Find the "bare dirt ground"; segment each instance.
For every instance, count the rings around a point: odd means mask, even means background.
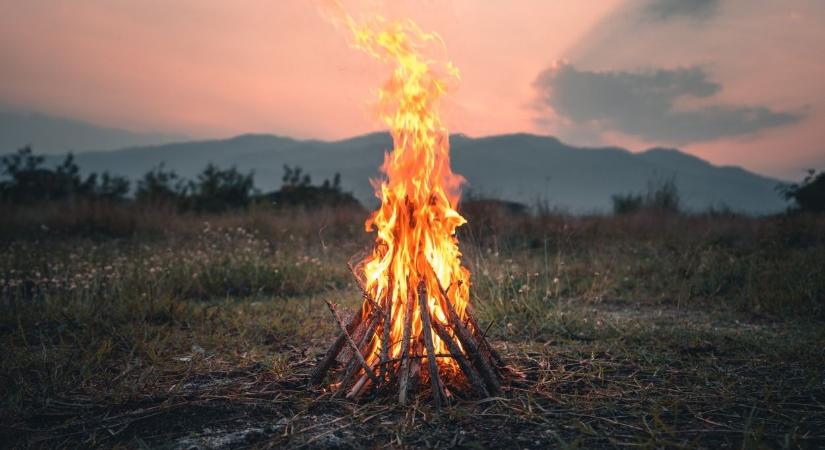
[[[739,318],[665,306],[633,307],[619,303],[604,302],[582,306],[557,306],[557,313],[591,325],[547,335],[541,342],[494,340],[495,345],[523,376],[510,376],[504,398],[458,400],[437,412],[424,391],[409,408],[399,407],[393,398],[367,398],[357,402],[332,398],[327,390],[306,388],[308,374],[332,334],[328,333],[308,342],[273,342],[280,356],[276,366],[249,358],[248,364],[230,367],[230,357],[195,346],[162,369],[163,388],[138,400],[121,402],[80,393],[54,400],[32,414],[3,425],[4,442],[22,446],[75,447],[118,446],[187,449],[220,449],[254,447],[324,448],[431,447],[524,448],[622,446],[732,448],[769,447],[814,448],[825,445],[825,386],[821,329],[794,329],[785,323]]]

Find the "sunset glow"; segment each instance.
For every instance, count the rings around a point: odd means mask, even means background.
[[[650,9],[640,0],[612,0],[600,2],[518,2],[504,7],[496,2],[378,2],[368,0],[347,2],[348,11],[379,12],[389,19],[411,18],[424,29],[437,29],[450,46],[451,58],[462,71],[462,84],[442,109],[452,131],[476,136],[518,132],[556,135],[572,144],[629,146],[634,151],[657,145],[676,146],[717,163],[742,165],[764,173],[786,176],[819,159],[822,154],[818,137],[825,101],[816,44],[823,42],[823,8],[803,1],[753,6],[738,0],[688,17]],[[380,80],[376,61],[349,57],[345,43],[324,31],[328,25],[318,13],[318,4],[294,0],[278,2],[252,1],[239,8],[232,2],[206,4],[187,0],[170,4],[138,2],[8,2],[0,19],[0,56],[3,60],[0,105],[5,109],[42,112],[135,131],[159,131],[197,138],[222,137],[251,132],[271,133],[301,138],[339,139],[382,129],[367,100]],[[698,104],[762,107],[793,116],[781,126],[747,127],[748,133],[729,133],[689,142],[637,137],[621,129],[604,129],[580,122],[573,125],[551,105],[543,104],[535,83],[541,73],[557,61],[565,61],[581,71],[639,71],[702,66],[721,89]],[[782,35],[770,37],[753,31],[767,27]],[[785,146],[780,158],[775,148]],[[772,64],[762,64],[767,55]]]

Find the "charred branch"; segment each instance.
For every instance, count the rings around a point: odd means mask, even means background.
[[[389,283],[386,292],[381,292],[377,303],[359,280],[364,303],[346,326],[334,304],[326,302],[341,332],[310,377],[310,385],[318,385],[324,378],[325,374],[341,354],[347,362],[336,388],[336,395],[345,395],[349,398],[357,398],[371,389],[387,392],[397,381],[399,403],[407,405],[422,378],[429,378],[435,407],[440,407],[469,386],[477,394],[485,397],[501,395],[500,369],[507,368],[498,354],[489,344],[468,308],[464,312],[464,319],[459,315],[446,290],[441,287],[433,270],[429,268],[425,276],[433,280],[438,288],[437,300],[448,318],[444,321],[431,314],[426,281],[420,280],[417,290],[409,289],[405,297],[398,298],[398,293],[393,293],[393,283]],[[456,372],[439,373],[438,358],[448,358],[466,378],[468,385],[454,377]],[[401,320],[402,316],[403,320],[400,341],[392,342],[393,320]],[[449,353],[437,353],[434,333],[438,335]],[[424,357],[427,365],[426,370],[422,367]],[[352,352],[342,352],[346,346]],[[404,303],[393,303],[404,298]],[[380,346],[374,340],[380,338]]]
[[[428,370],[433,394],[433,398],[436,408],[440,408],[442,401],[442,397],[441,386],[438,373],[438,369],[433,342],[432,335],[431,319],[427,302],[427,290],[423,280],[418,287],[418,300],[420,313],[422,318],[423,326],[422,334],[428,358]]]
[[[373,373],[371,368],[360,351],[359,347],[352,339],[347,330],[334,305],[329,301],[326,302],[331,312],[345,337],[347,342],[351,347],[358,362],[373,382],[373,383],[378,384],[378,378]]]
[[[346,333],[354,333],[357,328],[362,322],[362,315],[357,311],[351,318],[346,328],[346,332],[341,333],[327,351],[322,359],[310,375],[309,386],[316,386],[320,384],[329,369],[335,362],[339,354],[346,343]]]
[[[401,363],[399,389],[399,403],[403,405],[407,405],[407,400],[408,386],[410,374],[410,358],[407,357],[410,351],[410,341],[413,309],[414,303],[410,295],[407,296],[404,327],[402,332],[401,351]]]
[[[470,364],[444,326],[435,320],[432,324],[434,329],[441,339],[447,346],[451,356],[456,360],[460,368],[467,378],[473,388],[480,394],[486,397],[490,396],[478,373]]]

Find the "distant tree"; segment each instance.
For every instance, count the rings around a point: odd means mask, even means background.
[[[231,209],[244,208],[250,204],[254,183],[253,173],[243,175],[234,167],[223,170],[210,163],[198,176],[196,180],[190,183],[192,207],[198,211],[219,212]]]
[[[304,187],[311,185],[311,177],[307,174],[302,174],[303,170],[301,167],[292,168],[288,165],[283,166],[284,170],[284,174],[282,178],[283,186],[288,189],[292,189]]]
[[[33,153],[30,147],[24,147],[14,154],[3,157],[0,161],[3,173],[7,178],[0,183],[0,197],[5,203],[22,204],[80,198],[90,198],[94,199],[97,193],[97,176],[93,174],[88,176],[85,180],[81,178],[78,167],[74,161],[74,156],[70,152],[61,164],[53,169],[43,167],[44,157]],[[107,186],[108,190],[113,186]]]
[[[158,206],[165,205],[170,206],[183,207],[186,200],[188,188],[186,181],[181,178],[172,170],[166,170],[163,163],[153,168],[142,177],[137,183],[135,198],[138,203],[146,205]]]
[[[341,191],[341,177],[338,172],[333,176],[332,181],[325,179],[320,186],[313,185],[309,174],[305,174],[301,168],[284,165],[284,174],[282,178],[283,184],[279,190],[264,195],[263,197],[275,206],[294,206],[309,207],[358,205],[357,200],[349,193]]]
[[[786,199],[794,202],[794,209],[801,211],[819,213],[825,212],[825,172],[817,172],[811,168],[801,183],[795,183],[788,185],[780,186],[779,191]]]
[[[611,197],[613,208],[613,213],[617,215],[623,215],[636,213],[643,209],[644,203],[644,199],[641,194],[627,193],[629,194],[616,194]]]
[[[681,199],[674,177],[669,179],[649,180],[644,203],[646,209],[664,213],[678,213],[681,208]]]
[[[101,176],[100,183],[93,182],[94,188],[94,196],[99,199],[109,201],[120,202],[125,201],[130,190],[130,181],[124,177],[115,175],[111,175],[107,172],[103,172]],[[96,178],[96,174],[93,174]]]
[[[620,215],[631,214],[646,211],[661,213],[678,213],[681,209],[681,199],[674,178],[667,179],[649,180],[647,186],[647,191],[643,193],[616,194],[611,197],[614,214]]]
[[[36,187],[36,173],[44,168],[40,167],[45,159],[41,156],[33,154],[31,148],[27,146],[18,150],[16,153],[3,157],[0,161],[3,167],[2,172],[7,178],[0,181],[0,193],[2,193],[2,200],[6,203],[21,203],[26,201],[32,194],[31,188]]]

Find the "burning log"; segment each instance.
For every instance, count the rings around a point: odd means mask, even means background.
[[[339,382],[335,385],[338,392],[346,392],[346,398],[360,397],[364,392],[382,387],[389,389],[388,383],[397,374],[399,403],[407,404],[410,396],[424,378],[428,379],[434,404],[438,407],[450,398],[450,391],[461,393],[468,384],[476,394],[484,397],[501,394],[498,369],[502,367],[502,362],[479,330],[473,318],[469,316],[463,321],[450,301],[448,291],[439,287],[438,303],[445,305],[447,314],[445,322],[432,315],[425,283],[422,279],[416,294],[409,294],[402,306],[404,319],[401,339],[398,346],[392,345],[388,338],[393,321],[392,306],[385,298],[378,302],[365,298],[368,321],[354,319],[346,326],[332,302],[326,302],[341,333],[332,345],[310,378],[310,385],[319,385],[332,364],[347,345],[353,351]],[[445,359],[454,361],[463,377],[442,375],[444,363],[438,362]],[[370,360],[367,343],[381,336],[379,358]],[[433,332],[447,349],[447,353],[440,353],[436,350]],[[420,333],[413,337],[413,323],[416,315],[422,327]],[[364,330],[357,342],[352,336],[359,327]],[[421,370],[421,359],[427,359],[427,372]],[[397,348],[398,358],[391,358],[390,348]],[[390,368],[395,366],[399,366],[395,373]],[[360,374],[356,382],[352,381]]]
[[[342,332],[325,354],[323,358],[310,375],[310,385],[316,385],[320,384],[326,373],[335,361],[346,342],[346,334]],[[356,328],[361,325],[362,314],[354,314],[346,328],[347,333],[351,333],[355,332]]]
[[[373,315],[365,329],[364,334],[359,340],[356,347],[359,349],[363,349],[368,341],[371,337],[378,323],[378,315]],[[357,373],[358,361],[355,357],[352,357],[347,365],[345,373],[341,380],[341,386],[345,386],[348,385],[354,375]]]
[[[452,357],[456,359],[461,369],[477,392],[486,397],[490,395],[479,377],[478,373],[469,363],[451,337],[444,326],[437,322],[433,322],[433,327],[439,336],[446,344]]]
[[[441,289],[442,297],[446,300],[447,309],[449,313],[449,319],[455,331],[460,342],[465,348],[471,359],[483,378],[487,387],[491,394],[496,395],[501,393],[500,383],[488,360],[482,355],[476,343],[479,334],[472,335],[461,320],[453,306],[448,300],[448,296],[446,291]]]
[[[386,374],[389,355],[389,343],[391,338],[390,333],[390,326],[382,326],[382,331],[380,361],[381,363],[379,377],[383,382]],[[384,314],[383,323],[391,323],[392,313],[392,308],[385,308]]]
[[[399,403],[405,406],[407,402],[408,386],[410,375],[410,362],[409,353],[410,342],[409,342],[411,331],[412,319],[414,304],[409,294],[406,303],[407,304],[401,344],[401,366],[399,388]]]
[[[428,373],[431,383],[433,399],[437,408],[441,406],[441,386],[438,375],[438,369],[432,336],[432,324],[427,301],[427,291],[424,283],[420,282],[418,292],[419,312],[422,318],[423,329],[422,334],[427,352],[428,366]]]
[[[470,315],[469,271],[463,267],[455,229],[467,222],[456,210],[462,178],[450,171],[449,132],[442,124],[438,109],[439,100],[459,72],[449,61],[440,62],[423,52],[443,42],[437,35],[424,32],[409,22],[368,21],[361,23],[339,10],[338,23],[352,32],[354,46],[395,66],[391,77],[381,88],[379,108],[381,119],[389,126],[393,139],[393,151],[386,155],[382,170],[386,177],[375,185],[382,204],[366,222],[366,229],[375,232],[375,246],[352,270],[363,297],[359,318],[346,327],[333,306],[329,305],[341,333],[310,378],[310,384],[319,385],[344,348],[348,346],[352,352],[337,383],[333,384],[337,392],[355,398],[370,392],[389,391],[397,381],[399,403],[406,404],[419,386],[429,386],[434,403],[439,406],[467,387],[481,395],[501,395],[500,370],[504,365]]]
[[[359,346],[353,341],[346,329],[346,327],[337,312],[335,307],[331,302],[327,301],[327,304],[342,332],[347,342],[353,350],[353,353],[358,362],[376,385],[378,384],[378,379],[371,371],[371,366],[366,361],[361,353]]]

